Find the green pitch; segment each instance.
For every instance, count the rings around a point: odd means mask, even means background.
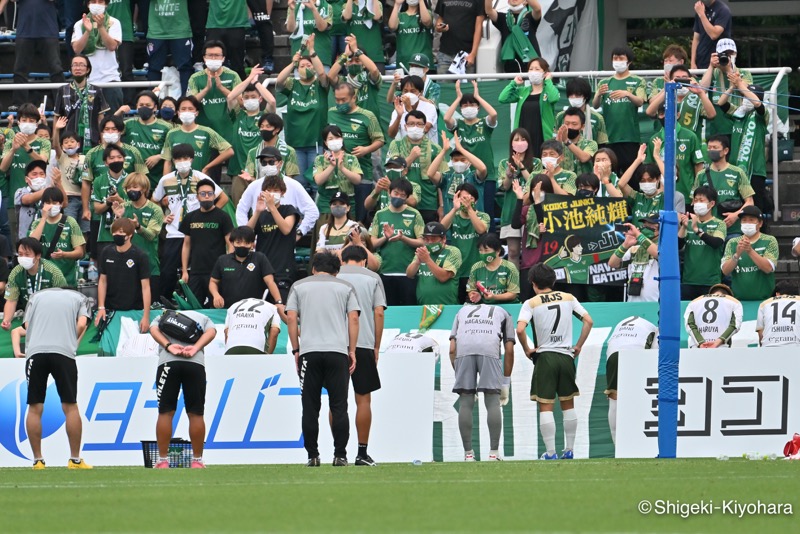
[[[537,532],[692,532],[756,533],[797,531],[797,516],[747,515],[741,518],[715,510],[712,515],[691,516],[642,514],[637,509],[641,501],[673,500],[688,504],[713,501],[715,507],[727,500],[749,503],[791,503],[800,515],[800,462],[774,461],[749,461],[738,459],[725,462],[714,460],[593,460],[411,465],[397,464],[366,467],[334,468],[328,465],[313,469],[297,466],[210,466],[205,471],[182,469],[159,471],[141,468],[97,468],[92,471],[71,471],[50,465],[46,471],[0,469],[1,531],[6,532],[165,532],[302,531],[343,532],[402,531],[477,532],[500,531]]]

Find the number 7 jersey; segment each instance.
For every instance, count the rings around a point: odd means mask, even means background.
[[[582,321],[587,312],[574,296],[568,293],[559,291],[552,291],[547,293],[541,293],[523,303],[518,318],[518,322],[532,323],[533,341],[536,353],[547,352],[555,352],[573,356],[573,326],[572,315]]]

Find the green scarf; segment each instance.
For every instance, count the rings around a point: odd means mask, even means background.
[[[89,85],[88,80],[85,80],[83,89],[79,88],[76,82],[72,82],[73,89],[80,100],[80,117],[77,124],[78,129],[78,133],[83,139],[83,145],[85,152],[92,146],[91,139],[90,116],[91,111],[89,101]]]
[[[526,64],[532,60],[538,58],[538,56],[529,39],[522,30],[520,24],[530,11],[530,7],[520,13],[515,16],[510,10],[506,14],[506,22],[510,32],[502,46],[501,51],[501,59],[504,61],[519,59]]]
[[[89,33],[88,41],[82,53],[90,57],[98,48],[106,49],[105,45],[100,38],[96,22],[92,22],[92,29]],[[111,23],[111,18],[106,14],[103,24],[107,31],[110,27]]]
[[[539,222],[534,206],[533,202],[529,207],[525,223],[527,232],[526,247],[530,249],[534,249],[538,247],[538,243],[540,236]]]
[[[734,164],[744,170],[747,176],[751,176],[754,152],[753,152],[755,140],[758,133],[758,126],[757,121],[761,118],[754,109],[746,115],[741,121],[735,121],[733,127],[733,139],[735,144],[738,148],[736,159]],[[738,144],[735,143],[738,138]]]

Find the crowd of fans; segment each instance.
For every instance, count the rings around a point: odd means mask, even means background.
[[[181,75],[182,96],[176,100],[147,90],[128,97],[121,90],[97,87],[95,83],[130,79],[131,3],[91,0],[68,37],[73,51],[70,82],[57,91],[52,131],[37,106],[23,98],[0,134],[3,138],[0,231],[15,247],[18,263],[9,273],[0,261],[6,319],[38,289],[71,284],[99,272],[99,319],[109,310],[146,309],[171,299],[179,281],[185,282],[203,306],[219,308],[266,294],[280,309],[299,273],[300,248],[336,251],[359,246],[368,252],[367,266],[382,276],[389,305],[517,302],[532,295],[527,273],[542,257],[544,194],[626,198],[630,213],[621,245],[607,261],[611,268],[628,268],[626,288],[558,283],[583,301],[652,301],[658,298],[658,213],[663,207],[664,81],[680,81],[676,135],[676,204],[683,261],[682,298],[691,300],[729,278],[735,298],[758,301],[772,296],[778,252],[776,239],[762,232],[770,206],[766,191],[765,137],[768,113],[762,102],[764,91],[739,64],[729,22],[717,36],[713,14],[721,2],[706,2],[691,56],[677,44],[664,50],[664,77],[649,86],[630,71],[636,59],[629,47],[616,47],[610,54],[615,74],[594,84],[576,77],[565,84],[570,106],[562,109],[549,64],[538,56],[535,31],[542,14],[538,1],[510,0],[507,14],[472,0],[440,0],[435,8],[414,0],[393,4],[387,25],[397,33],[397,70],[387,97],[395,107],[384,132],[378,99],[386,64],[381,35],[383,9],[380,1],[290,2],[287,23],[293,58],[277,75],[275,91],[287,97],[287,110],[278,115],[275,95],[261,83],[272,69],[270,12],[272,3],[209,0],[206,38],[198,48],[202,65],[193,70],[192,0],[150,0],[147,32],[150,80],[159,80],[168,53]],[[479,83],[455,83],[456,98],[443,115],[439,112],[441,86],[427,76],[433,68],[443,73],[462,53],[468,71],[474,68],[483,17],[488,17],[503,33],[503,69],[519,73],[492,103],[482,97]],[[39,10],[38,31],[59,30],[52,0],[20,1],[15,80],[25,81],[27,47],[41,51],[53,36],[27,38],[32,6]],[[252,16],[262,34],[263,62],[246,73],[244,66],[244,37]],[[656,122],[656,134],[641,145],[638,111],[642,107]],[[512,132],[496,132],[498,108],[516,104]],[[584,262],[581,243],[567,240],[565,264]],[[508,136],[508,153],[493,153],[492,135]],[[701,81],[691,77],[689,66],[708,66]],[[442,33],[438,54],[433,52],[433,31]],[[75,263],[87,256],[93,261],[85,273]],[[228,194],[220,187],[223,172],[231,178]],[[0,254],[12,258],[9,245]]]

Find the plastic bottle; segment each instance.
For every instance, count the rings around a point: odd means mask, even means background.
[[[412,464],[415,466],[420,466],[424,463],[421,460],[417,459],[416,459],[412,461]]]
[[[729,459],[729,457],[728,456],[723,454],[718,456],[717,460],[722,461],[728,461]]]
[[[94,262],[93,261],[89,263],[88,274],[88,278],[89,282],[97,282],[99,277],[99,275],[96,267]]]

